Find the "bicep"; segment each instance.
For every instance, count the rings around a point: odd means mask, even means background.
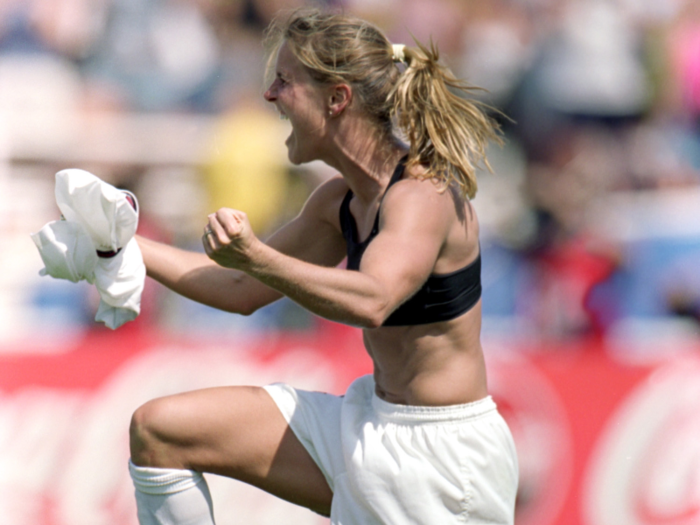
[[[448,217],[440,209],[440,196],[434,198],[430,195],[407,199],[405,203],[394,199],[383,204],[383,212],[379,233],[368,246],[363,256],[359,271],[374,277],[380,285],[388,298],[390,312],[412,296],[424,283],[433,271],[446,237]],[[420,215],[414,210],[421,210]]]
[[[427,238],[424,243],[420,238],[392,235],[388,232],[383,232],[374,239],[364,254],[360,267],[360,271],[375,278],[381,287],[389,306],[390,313],[413,295],[427,279],[431,273],[435,263],[439,249],[432,238]]]

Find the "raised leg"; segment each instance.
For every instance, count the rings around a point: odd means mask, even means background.
[[[325,515],[330,513],[332,493],[321,471],[295,436],[268,393],[262,388],[237,386],[206,389],[156,399],[145,404],[134,413],[130,430],[131,442],[131,460],[135,466],[186,471],[209,472],[234,478],[253,485],[281,498]]]

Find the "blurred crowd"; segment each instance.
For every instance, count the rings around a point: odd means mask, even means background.
[[[494,174],[482,173],[476,200],[482,227],[485,334],[491,337],[565,341],[589,338],[603,342],[635,340],[646,344],[700,337],[700,1],[691,0],[329,0],[319,4],[359,15],[381,26],[394,42],[435,41],[444,59],[460,77],[481,88],[477,98],[491,107],[505,134],[506,145],[489,152]],[[323,166],[290,167],[283,142],[289,129],[263,101],[264,59],[261,40],[264,29],[278,10],[316,3],[302,0],[1,0],[0,5],[0,314],[0,339],[27,335],[39,325],[54,331],[97,329],[92,319],[96,299],[90,288],[38,277],[41,261],[28,235],[56,216],[52,174],[66,167],[86,168],[105,180],[133,191],[141,201],[140,233],[197,250],[206,214],[224,205],[247,211],[255,230],[263,237],[295,213],[309,192],[329,174]],[[245,333],[271,329],[320,329],[329,326],[285,300],[243,319],[183,301],[149,282],[139,322],[179,330],[232,330]]]

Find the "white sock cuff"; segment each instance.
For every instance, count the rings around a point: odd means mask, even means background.
[[[159,468],[138,466],[134,464],[129,459],[129,469],[132,480],[136,489],[144,493],[154,495],[166,495],[184,491],[194,487],[205,479],[201,473],[192,470]]]

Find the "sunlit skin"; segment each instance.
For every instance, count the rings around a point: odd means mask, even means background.
[[[384,134],[358,103],[349,84],[321,85],[315,82],[286,44],[277,56],[276,77],[263,96],[290,122],[291,132],[286,142],[290,161],[298,164],[320,159],[339,173],[314,190],[298,216],[264,242],[255,236],[243,211],[223,208],[209,216],[203,238],[205,254],[186,251],[138,237],[149,276],[185,297],[227,311],[247,315],[285,295],[319,316],[362,328],[365,347],[373,362],[377,396],[389,402],[414,405],[449,405],[475,401],[487,395],[485,368],[480,341],[481,303],[454,320],[434,324],[382,328],[383,321],[421,286],[431,273],[448,273],[466,266],[479,255],[478,224],[473,208],[449,190],[441,192],[433,182],[415,178],[421,168],[417,168],[385,192],[394,169],[407,150],[399,141]],[[131,453],[134,464],[213,472],[240,479],[290,501],[328,515],[333,495],[320,471],[293,433],[268,394],[258,387],[227,387],[187,393],[150,401],[134,413],[131,434]],[[337,266],[344,260],[346,247],[339,221],[339,206],[349,188],[355,193],[349,207],[362,238],[368,236],[381,202],[379,232],[364,253],[359,271],[349,271]]]
[[[399,327],[380,327],[382,321],[421,285],[430,273],[445,273],[457,270],[476,257],[478,251],[476,218],[470,206],[455,199],[450,191],[440,193],[431,181],[405,180],[391,188],[383,200],[380,233],[369,246],[358,273],[332,268],[320,269],[277,253],[255,238],[243,213],[232,210],[221,210],[209,217],[209,226],[216,234],[204,239],[208,255],[220,265],[243,270],[324,317],[364,326],[364,343],[374,362],[377,394],[388,401],[407,404],[440,405],[473,401],[487,395],[479,342],[480,306],[458,319],[440,324]],[[286,142],[292,163],[321,159],[336,167],[351,163],[357,168],[381,165],[382,171],[358,170],[343,181],[356,193],[350,207],[361,233],[366,236],[374,220],[378,204],[396,163],[372,157],[358,148],[353,152],[353,130],[363,126],[352,105],[351,88],[316,84],[287,46],[283,45],[278,55],[276,78],[264,95],[291,123],[292,131]],[[337,217],[339,202],[345,192],[337,178],[332,183],[341,190],[320,210],[338,238],[331,246],[342,244],[342,235]],[[397,159],[405,153],[396,142],[389,142],[385,149],[394,148],[392,158]],[[334,124],[342,110],[347,113],[341,117],[355,122],[345,126]],[[334,253],[339,263],[345,252]],[[423,247],[417,256],[415,246]],[[366,135],[377,134],[368,128]]]
[[[329,120],[326,113],[327,109],[323,99],[333,96],[330,90],[313,82],[307,72],[291,52],[287,46],[283,45],[279,52],[278,65],[276,69],[276,78],[264,94],[266,100],[275,104],[282,116],[292,123],[292,131],[285,143],[287,147],[290,161],[296,165],[322,157],[322,149],[328,136]]]

